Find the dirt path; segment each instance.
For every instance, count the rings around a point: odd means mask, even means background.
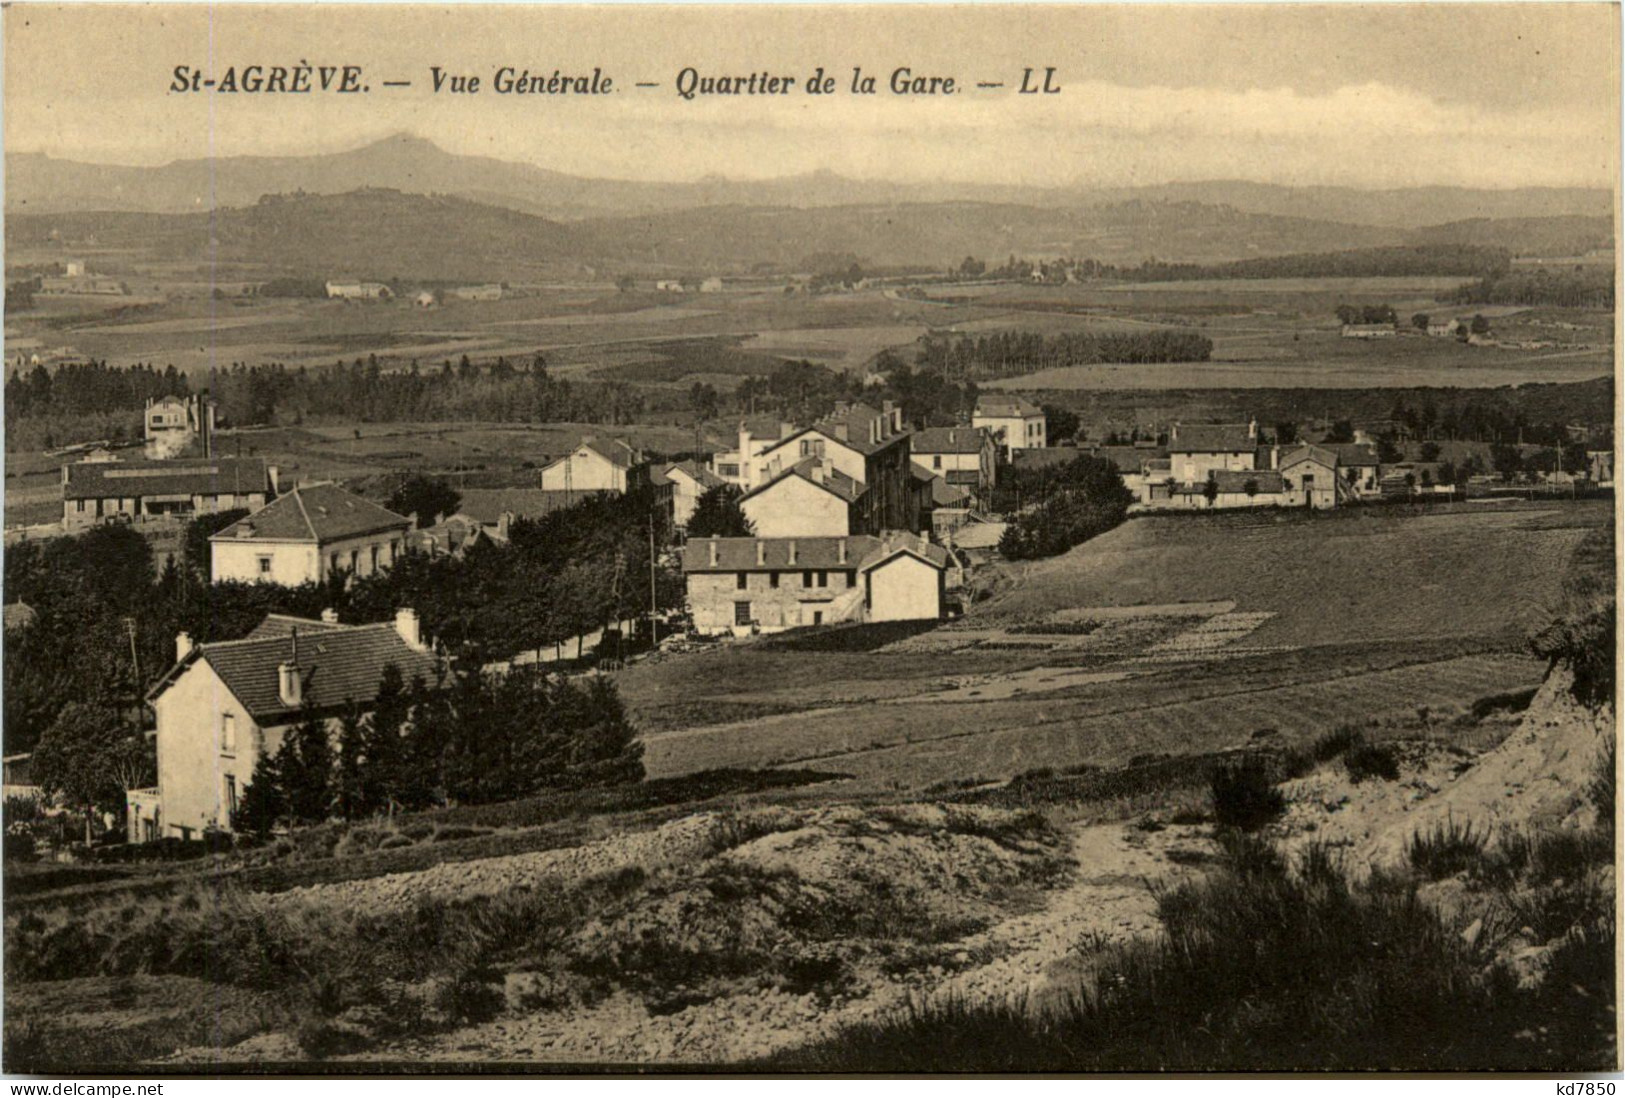
[[[1210,845],[1197,828],[1174,827],[1154,834],[1117,824],[1079,828],[1072,844],[1079,871],[1070,884],[1047,895],[1041,908],[1011,917],[958,943],[951,971],[938,966],[897,976],[868,970],[847,993],[823,1004],[813,996],[761,991],[714,1000],[669,1015],[651,1015],[637,998],[621,993],[594,1007],[518,1016],[373,1051],[355,1059],[404,1059],[432,1061],[583,1062],[639,1064],[738,1063],[833,1036],[843,1027],[937,998],[1024,1003],[1038,1010],[1088,966],[1091,954],[1111,944],[1156,930],[1155,902],[1146,882],[1190,872],[1167,859],[1169,849],[1206,850]]]

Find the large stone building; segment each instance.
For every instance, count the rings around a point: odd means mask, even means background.
[[[731,633],[739,635],[848,621],[936,620],[943,610],[947,552],[918,535],[898,535],[882,538],[869,536],[781,538],[711,538],[690,540],[682,552],[689,608],[696,631],[708,634]]]
[[[1015,452],[1024,449],[1043,449],[1047,444],[1046,421],[1043,411],[1020,397],[998,394],[985,393],[978,397],[972,423],[973,427],[989,430],[1002,450],[1005,459],[1009,460]]]
[[[915,432],[911,439],[911,451],[914,463],[942,478],[951,486],[967,489],[972,494],[985,498],[985,494],[995,487],[999,445],[988,428],[958,426],[926,428]]]
[[[296,586],[339,574],[369,576],[391,566],[406,550],[405,540],[412,520],[329,483],[298,487],[211,537],[211,577],[214,582],[235,580]]]
[[[847,532],[877,535],[886,531],[915,529],[922,513],[929,513],[929,486],[922,486],[913,475],[910,451],[911,432],[904,426],[901,410],[886,401],[880,410],[864,404],[840,402],[832,413],[810,427],[793,432],[762,452],[753,465],[757,478],[746,498],[772,488],[769,500],[755,503],[754,522],[759,514],[772,529],[798,519],[786,511],[807,495],[803,492],[783,492],[778,486],[792,475],[811,484],[837,485],[849,497]]]
[[[62,467],[63,528],[70,531],[109,521],[142,521],[159,518],[184,518],[236,509],[260,509],[275,497],[277,469],[259,458],[169,459],[165,460],[95,460],[72,463]]]

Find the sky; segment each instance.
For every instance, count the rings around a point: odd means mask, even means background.
[[[1619,175],[1619,9],[1611,4],[1347,4],[832,6],[621,6],[165,5],[8,6],[4,12],[4,138],[7,151],[128,165],[228,155],[302,155],[351,148],[396,132],[412,132],[451,152],[492,156],[585,176],[648,180],[773,177],[825,170],[849,177],[1049,185],[1129,185],[1213,179],[1366,187],[1575,185],[1613,187]],[[371,90],[363,96],[171,93],[173,67],[186,64],[220,78],[229,66],[294,64],[362,66]],[[493,94],[489,80],[501,65],[538,72],[609,73],[618,90],[597,98]],[[673,86],[685,66],[706,77],[765,71],[798,79],[791,95],[679,98]],[[903,65],[916,74],[953,76],[962,89],[950,97],[890,95],[888,77]],[[479,95],[434,94],[429,83],[431,66],[482,77]],[[1059,95],[1017,95],[1023,71],[1054,66]],[[836,76],[840,94],[812,97],[801,87],[817,66]],[[877,77],[878,95],[846,93],[854,65]],[[384,79],[411,81],[411,88],[382,89]]]

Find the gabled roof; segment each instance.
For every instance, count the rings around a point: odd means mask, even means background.
[[[663,471],[669,480],[675,474],[682,474],[695,481],[702,491],[719,486],[728,482],[717,476],[706,466],[694,460],[687,460],[668,464]]]
[[[1306,444],[1282,455],[1280,466],[1283,470],[1292,465],[1307,461],[1313,461],[1335,469],[1338,463],[1338,455],[1333,451],[1319,446]]]
[[[1350,466],[1375,466],[1379,464],[1375,448],[1367,444],[1351,443],[1320,443],[1319,448],[1333,453],[1341,465]]]
[[[821,464],[820,458],[810,457],[796,463],[740,497],[740,503],[764,493],[789,478],[798,477],[826,491],[847,503],[855,502],[866,491],[866,487],[833,467],[822,469],[822,479],[815,479],[815,471]]]
[[[510,512],[517,518],[535,519],[555,511],[570,507],[593,494],[588,492],[527,488],[469,488],[461,490],[460,512],[487,526],[496,526],[504,512]]]
[[[948,553],[942,546],[931,543],[919,535],[899,534],[888,534],[877,551],[860,566],[860,571],[870,572],[903,555],[911,556],[940,570],[948,567]]]
[[[910,429],[893,430],[890,415],[860,402],[849,404],[842,402],[828,415],[820,419],[808,430],[815,431],[864,455],[873,454],[911,436]],[[781,445],[800,435],[805,431],[790,435]]]
[[[926,428],[915,432],[910,439],[913,453],[946,453],[977,454],[990,442],[986,428],[961,427],[938,427]]]
[[[1145,472],[1150,463],[1166,459],[1166,452],[1157,447],[1130,446],[1099,446],[1092,451],[1093,456],[1112,462],[1121,473],[1132,474]],[[1042,451],[1025,451],[1029,453]]]
[[[1280,473],[1272,470],[1216,470],[1213,476],[1221,493],[1238,493],[1245,494],[1247,482],[1252,481],[1256,485],[1256,494],[1276,494],[1284,491],[1284,482]]]
[[[620,468],[628,468],[637,463],[637,453],[629,444],[619,439],[602,440],[594,438],[582,439],[578,449],[584,448],[592,451]]]
[[[298,712],[283,704],[279,691],[279,665],[292,661],[299,666],[306,709],[328,711],[354,703],[364,707],[374,701],[384,668],[394,663],[408,685],[418,676],[432,683],[440,679],[441,663],[433,653],[410,648],[391,623],[350,626],[287,618],[275,628],[289,628],[285,635],[258,635],[266,623],[242,640],[198,645],[160,680],[146,696],[154,702],[184,670],[200,660],[206,662],[258,725],[296,717]],[[296,623],[299,631],[296,643],[292,630]]]
[[[784,571],[858,568],[863,560],[877,552],[882,546],[880,539],[867,535],[852,535],[845,537],[825,536],[789,538],[713,538],[691,539],[683,548],[683,569],[685,573],[731,572],[773,570]],[[711,563],[711,545],[716,546],[716,564]],[[841,544],[845,543],[845,561],[841,559]],[[758,563],[758,545],[761,545],[761,563]]]
[[[63,490],[64,499],[83,499],[121,497],[182,496],[263,493],[270,489],[268,468],[264,458],[214,458],[159,460],[80,462],[65,465],[67,477]]]
[[[1250,433],[1248,424],[1177,424],[1171,430],[1168,451],[1173,452],[1254,452],[1258,440]]]
[[[975,412],[976,417],[1007,418],[1015,417],[1028,418],[1043,415],[1043,411],[1021,397],[993,394],[983,394],[978,397]]]
[[[412,520],[332,484],[319,484],[296,488],[211,537],[210,541],[263,540],[326,543],[351,537],[393,529],[407,529]]]
[[[1066,464],[1088,452],[1075,447],[1060,447],[1032,448],[1016,450],[1012,458],[1012,463],[1015,467],[1023,469],[1042,469]]]
[[[282,637],[289,637],[296,629],[302,636],[332,631],[347,628],[341,624],[283,614],[272,613],[267,615],[265,619],[241,640],[259,640]]]

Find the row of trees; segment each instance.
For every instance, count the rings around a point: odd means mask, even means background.
[[[1487,276],[1440,297],[1441,301],[1459,304],[1491,304],[1606,309],[1614,308],[1615,291],[1612,265],[1578,265],[1571,269],[1521,268]]]
[[[295,826],[452,804],[489,803],[548,791],[637,782],[643,778],[642,748],[611,681],[597,676],[578,684],[523,669],[492,677],[471,669],[442,683],[404,682],[397,667],[386,666],[375,707],[365,714],[353,709],[336,717],[307,712],[276,749],[260,758],[232,822],[236,830],[263,835],[278,826]]]
[[[1047,368],[1096,363],[1149,363],[1206,361],[1212,353],[1212,340],[1190,329],[1171,328],[1130,332],[1074,332],[1049,336],[1035,332],[1005,331],[972,336],[933,332],[921,338],[918,362],[921,369],[952,379],[987,379],[1026,374]]]

